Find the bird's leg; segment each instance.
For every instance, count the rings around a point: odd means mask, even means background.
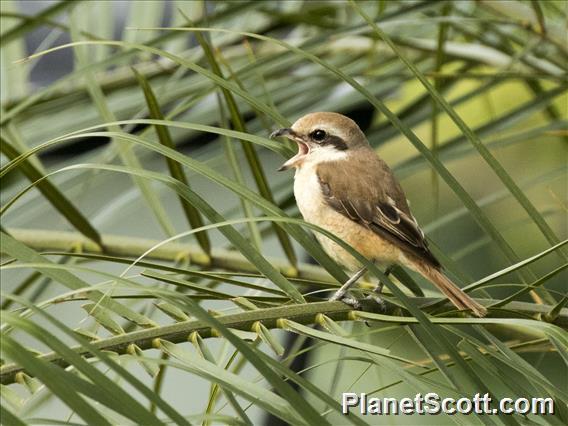
[[[380,295],[381,295],[384,285],[384,284],[381,280],[374,289],[372,294],[370,294],[365,298],[367,299],[371,299],[381,306],[383,306],[384,305],[384,301]],[[384,275],[388,277],[394,268],[394,265],[390,265],[385,269],[384,274]]]
[[[375,289],[374,290],[375,293],[379,295],[381,294],[384,286],[384,282],[380,281],[379,282]],[[385,269],[384,274],[387,278],[389,276],[394,268],[394,265],[390,265]]]
[[[366,271],[366,267],[364,267],[357,272],[347,281],[343,284],[329,300],[332,301],[343,300],[345,295],[350,288],[352,286],[364,275]]]

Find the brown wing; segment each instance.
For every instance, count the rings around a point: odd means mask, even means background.
[[[410,211],[402,189],[396,180],[390,168],[371,151],[368,155],[362,155],[359,161],[350,161],[348,165],[343,162],[327,162],[318,166],[317,173],[325,200],[335,210],[366,227],[387,240],[427,261],[433,266],[437,268],[441,265],[429,249],[423,233]],[[352,179],[353,174],[357,176],[357,180]]]

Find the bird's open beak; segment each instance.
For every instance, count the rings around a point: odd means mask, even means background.
[[[282,171],[287,170],[300,164],[305,157],[309,154],[309,145],[305,142],[303,137],[290,128],[283,128],[275,131],[272,134],[271,132],[270,139],[283,136],[296,142],[298,146],[298,153],[283,164],[277,171]]]
[[[291,136],[295,135],[295,132],[290,128],[281,128],[271,133],[269,137],[272,139],[283,136],[290,137],[291,139]]]

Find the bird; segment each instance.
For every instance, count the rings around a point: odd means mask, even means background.
[[[305,221],[318,226],[334,234],[350,245],[366,258],[380,266],[402,265],[418,273],[435,285],[459,310],[470,310],[475,315],[481,317],[487,314],[486,308],[466,294],[444,274],[442,266],[430,250],[424,234],[411,212],[403,189],[386,162],[378,156],[359,127],[352,119],[336,112],[312,112],[300,118],[290,127],[277,130],[271,134],[270,138],[285,137],[297,143],[298,153],[285,162],[278,171],[295,169],[294,182],[294,194],[298,208]],[[351,272],[358,271],[332,296],[331,300],[349,300],[345,296],[350,287],[366,272],[358,260],[338,244],[318,231],[315,236],[326,253],[339,264]]]

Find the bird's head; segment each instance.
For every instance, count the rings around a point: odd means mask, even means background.
[[[316,163],[330,161],[335,161],[346,158],[350,153],[360,148],[369,147],[367,139],[356,123],[346,116],[331,112],[318,112],[305,115],[299,119],[289,128],[280,129],[270,134],[271,138],[282,136],[286,137],[296,142],[298,146],[298,153],[282,165],[279,170],[287,170],[291,168],[300,168],[305,162]]]

